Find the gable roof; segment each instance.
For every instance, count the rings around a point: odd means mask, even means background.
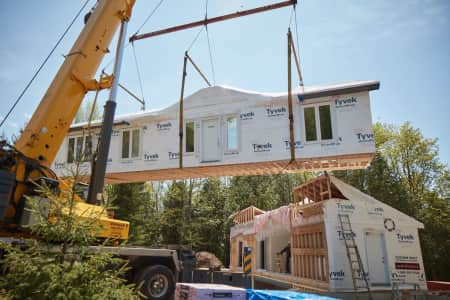
[[[339,199],[346,200],[364,202],[378,207],[382,207],[384,211],[388,211],[391,215],[395,215],[403,221],[419,228],[424,228],[424,224],[400,211],[382,202],[333,176],[326,173],[325,174],[298,186],[293,189],[295,197],[301,196],[297,201],[299,201],[300,205],[319,202],[327,200]]]
[[[375,204],[382,207],[386,211],[390,211],[394,214],[400,217],[405,221],[419,228],[424,228],[423,223],[388,205],[363,192],[348,184],[333,176],[329,176],[331,181],[347,199],[355,201],[364,201]]]

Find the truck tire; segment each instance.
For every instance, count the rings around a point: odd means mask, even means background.
[[[136,277],[137,280],[135,282],[137,286],[142,285],[140,289],[141,293],[145,295],[147,299],[154,300],[169,300],[172,296],[174,292],[175,286],[175,280],[173,272],[167,267],[163,265],[155,265],[146,267],[139,271]]]

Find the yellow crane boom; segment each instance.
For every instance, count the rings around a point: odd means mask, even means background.
[[[114,81],[114,74],[99,82],[93,79],[105,54],[109,52],[108,48],[119,26],[129,19],[135,0],[101,0],[96,3],[96,8],[89,17],[81,33],[68,54],[26,127],[14,146],[15,156],[8,160],[6,151],[0,152],[0,169],[15,175],[15,184],[10,195],[2,194],[0,200],[0,221],[1,235],[6,236],[11,228],[17,227],[23,208],[24,195],[27,191],[27,182],[42,176],[42,171],[49,167],[53,161],[62,143],[86,93],[90,91],[111,87]],[[103,225],[117,231],[111,234],[116,237],[127,238],[128,234],[128,223],[118,220],[108,219],[105,214],[102,218]],[[68,185],[60,182],[60,189],[67,189]],[[89,205],[82,202],[81,206]],[[110,234],[106,232],[102,235]]]

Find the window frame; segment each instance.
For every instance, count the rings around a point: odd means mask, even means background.
[[[120,129],[120,136],[121,137],[119,146],[120,148],[120,159],[123,160],[139,160],[141,159],[142,149],[142,132],[141,128],[133,127],[133,128]],[[129,157],[123,157],[123,154],[124,132],[129,132],[128,156]],[[138,151],[137,156],[133,156],[133,143],[134,139],[133,136],[133,132],[137,130],[138,132]]]
[[[94,136],[92,135],[71,135],[73,136],[68,136],[67,143],[66,161],[68,164],[72,164],[77,162],[79,159],[80,163],[89,162],[91,158],[93,153]],[[82,160],[80,156],[87,154],[86,153],[86,144],[87,140],[89,137],[91,138],[90,147],[89,157],[84,157]],[[70,142],[72,139],[73,141],[72,159],[73,160],[69,161],[69,155],[71,147]],[[79,145],[81,143],[81,149]],[[80,152],[77,150],[80,149]]]
[[[303,105],[301,109],[302,117],[302,136],[305,144],[310,144],[326,142],[331,142],[336,140],[336,125],[337,125],[334,105],[330,102],[322,102],[320,103],[315,103]],[[329,105],[330,111],[330,117],[331,131],[332,139],[322,139],[322,131],[320,115],[320,107]],[[310,108],[313,107],[314,109],[315,122],[316,140],[307,141],[306,128],[306,124],[305,109]]]
[[[231,114],[224,116],[224,124],[225,122],[224,131],[225,131],[224,138],[224,149],[225,153],[236,151],[239,151],[240,147],[240,123],[239,114]],[[234,148],[229,148],[228,145],[229,147],[228,140],[229,142],[228,135],[228,120],[232,118],[236,119],[236,147]]]
[[[194,120],[187,120],[184,122],[183,137],[183,154],[188,155],[186,156],[193,155],[197,152],[198,149],[197,144],[198,136],[196,128],[197,126],[197,122]],[[187,124],[189,123],[193,123],[193,140],[194,138],[193,145],[194,148],[192,152],[187,152]]]

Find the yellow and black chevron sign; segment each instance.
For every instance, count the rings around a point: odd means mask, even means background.
[[[252,250],[251,247],[245,247],[244,250],[243,266],[243,270],[245,274],[248,274],[252,272],[251,267],[252,260],[251,259]]]

